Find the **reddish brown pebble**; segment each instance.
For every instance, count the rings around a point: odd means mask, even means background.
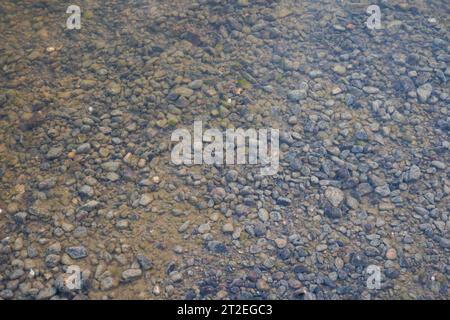
[[[391,248],[392,249],[388,249],[388,251],[386,253],[386,258],[390,260],[395,260],[397,258],[397,254],[395,249]]]

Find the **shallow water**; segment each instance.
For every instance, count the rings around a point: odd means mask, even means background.
[[[347,1],[129,1],[84,1],[81,6],[81,30],[67,29],[67,3],[48,1],[3,1],[0,5],[0,239],[0,297],[7,299],[89,298],[94,299],[243,299],[385,299],[448,298],[450,233],[448,107],[449,48],[448,9],[445,1],[380,1],[382,30],[369,30],[366,25],[368,3]],[[193,130],[194,120],[202,120],[205,128],[276,128],[280,130],[280,165],[277,175],[261,177],[258,165],[207,165],[175,166],[171,160],[171,133],[176,129]],[[78,265],[83,271],[82,289],[70,291],[60,284],[69,265]],[[373,290],[367,287],[367,266],[381,267],[381,288]],[[73,246],[85,248],[86,254],[73,258],[68,253]]]

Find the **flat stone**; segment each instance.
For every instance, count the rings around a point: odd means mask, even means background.
[[[146,271],[152,268],[153,264],[150,259],[146,257],[147,256],[140,254],[142,255],[137,255],[136,258],[138,262],[141,267],[142,270]]]
[[[85,210],[89,212],[99,207],[100,205],[100,203],[98,201],[94,200],[90,200],[82,206],[81,205],[80,209]]]
[[[116,225],[115,225],[117,229],[122,230],[128,229],[129,225],[129,223],[127,219],[121,219],[117,221]]]
[[[183,277],[181,273],[177,271],[174,271],[170,273],[169,276],[172,282],[175,283],[181,282],[183,279]]]
[[[258,215],[259,219],[263,222],[265,222],[269,220],[269,214],[267,210],[263,208],[260,208],[258,211]]]
[[[201,80],[195,80],[191,82],[190,82],[188,86],[190,89],[197,90],[201,88],[203,84],[203,81]]]
[[[386,185],[379,186],[375,188],[375,192],[381,196],[384,197],[388,196],[391,192],[388,184],[384,184]]]
[[[11,280],[15,280],[20,278],[26,273],[21,269],[17,269],[15,270],[9,275],[9,279]]]
[[[121,93],[121,85],[119,83],[115,82],[110,82],[107,86],[107,92],[112,95],[117,95]]]
[[[287,243],[287,240],[282,238],[278,238],[274,240],[276,245],[279,249],[281,249],[285,247],[286,247]]]
[[[357,191],[361,197],[362,196],[369,194],[371,191],[372,193],[372,188],[369,183],[364,182],[364,183],[359,184],[357,188]]]
[[[270,287],[266,281],[262,279],[258,279],[256,283],[256,286],[258,290],[262,291],[266,291],[270,290]]]
[[[61,244],[60,242],[55,242],[57,243],[54,243],[47,248],[46,253],[47,255],[52,254],[58,254],[60,253],[62,249]]]
[[[295,102],[297,102],[301,100],[306,98],[307,96],[307,91],[303,90],[292,90],[290,91],[289,91],[287,96],[288,100]]]
[[[198,228],[198,232],[202,234],[209,232],[211,228],[210,227],[209,223],[204,223],[206,224],[201,224]]]
[[[48,254],[45,259],[45,263],[47,267],[52,268],[56,266],[60,263],[61,259],[60,255],[54,254]]]
[[[249,210],[250,209],[246,206],[242,204],[240,204],[236,206],[235,211],[238,216],[243,216],[248,214]]]
[[[325,216],[329,217],[331,219],[338,219],[342,217],[342,212],[339,208],[331,206],[327,206],[324,211]]]
[[[115,286],[114,279],[111,277],[110,276],[103,278],[100,282],[100,288],[102,291],[106,291],[111,289]]]
[[[291,200],[289,198],[283,197],[279,197],[277,200],[277,204],[283,206],[289,206],[291,204]]]
[[[226,253],[227,251],[227,249],[225,245],[221,242],[213,240],[214,241],[209,241],[207,245],[208,250],[209,250],[215,253]]]
[[[190,224],[190,221],[189,220],[185,221],[178,229],[178,232],[182,233],[186,231],[188,228]]]
[[[103,163],[102,162],[101,166],[103,170],[111,172],[116,172],[120,167],[120,165],[121,163],[117,161],[111,161]]]
[[[226,180],[229,182],[235,182],[237,179],[239,175],[239,173],[235,170],[229,170],[226,175]]]
[[[80,196],[89,198],[93,196],[94,195],[94,191],[92,187],[88,185],[83,185],[79,190],[79,192]]]
[[[391,248],[387,250],[386,254],[386,258],[390,260],[395,260],[397,257],[397,253],[395,249],[393,248]]]
[[[117,173],[113,172],[108,172],[105,176],[105,178],[109,181],[114,182],[120,179],[120,177]]]
[[[216,203],[220,203],[225,197],[226,196],[226,192],[224,188],[218,187],[215,188],[211,190],[211,195],[213,199]]]
[[[444,248],[450,248],[450,239],[449,239],[442,237],[439,242],[440,246]]]
[[[344,198],[344,194],[340,189],[333,187],[328,187],[325,191],[325,196],[330,203],[335,207],[339,207]]]
[[[417,88],[417,92],[419,99],[420,102],[424,103],[428,100],[431,95],[433,89],[431,84],[427,83]]]
[[[366,93],[370,94],[374,94],[379,93],[380,90],[378,88],[370,86],[365,86],[364,88],[363,86],[363,91]]]
[[[262,237],[266,235],[267,229],[263,223],[256,223],[254,226],[254,232],[256,237]]]
[[[227,223],[223,225],[222,230],[225,233],[232,233],[234,230],[234,228],[232,224],[231,223]]]
[[[85,247],[83,246],[72,246],[74,247],[70,247],[66,248],[65,252],[73,259],[80,259],[84,258],[88,256],[88,253]]]
[[[141,269],[140,269],[134,268],[136,269],[128,269],[122,272],[122,280],[125,282],[129,282],[138,279],[140,276],[141,278],[142,273]]]
[[[146,206],[152,202],[153,201],[153,197],[149,194],[143,194],[140,199],[139,202],[140,205],[142,206]]]
[[[418,180],[421,176],[421,171],[419,167],[415,165],[412,165],[408,171],[407,173],[406,180],[407,181],[409,182]]]
[[[434,167],[438,169],[444,170],[446,167],[445,163],[444,163],[440,161],[433,161],[432,160],[431,165]]]
[[[184,97],[187,97],[185,98],[192,96],[194,92],[191,88],[187,87],[178,87],[173,91],[176,95]]]
[[[42,288],[39,292],[36,298],[38,300],[47,300],[54,296],[56,293],[56,289],[53,287],[49,287],[51,288]]]
[[[85,143],[81,144],[81,145],[77,147],[76,152],[80,154],[86,153],[90,151],[91,147],[90,143]]]

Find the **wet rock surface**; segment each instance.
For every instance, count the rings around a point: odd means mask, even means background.
[[[84,1],[81,30],[65,30],[66,6],[59,1],[4,1],[0,2],[2,41],[0,54],[0,299],[130,299],[268,299],[401,299],[448,298],[450,235],[449,133],[449,38],[445,1],[429,1],[416,5],[406,1],[381,1],[383,29],[369,31],[365,6],[333,1],[292,3],[281,1],[99,1]],[[210,128],[278,128],[280,132],[280,166],[276,175],[261,177],[258,165],[220,166],[201,165],[177,166],[170,161],[172,131],[176,128],[191,128],[197,118]],[[381,289],[368,289],[366,268],[372,264],[381,267]],[[60,280],[73,265],[79,267],[81,285],[71,290]]]

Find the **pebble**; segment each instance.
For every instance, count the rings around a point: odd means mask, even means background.
[[[185,221],[178,229],[178,232],[182,233],[186,231],[188,228],[190,224],[190,221],[189,220]]]
[[[266,281],[262,279],[258,279],[256,283],[256,288],[261,291],[269,291],[270,289],[270,287]]]
[[[152,179],[153,183],[158,184],[160,183],[160,178],[158,176],[154,176]]]
[[[440,246],[444,248],[450,248],[450,239],[449,239],[442,237],[441,237],[439,241]]]
[[[423,103],[427,102],[427,101],[431,95],[433,89],[431,84],[427,83],[417,88],[417,92],[419,99],[419,101]]]
[[[156,285],[154,286],[152,291],[154,295],[159,296],[161,294],[161,290],[159,285]]]
[[[47,159],[51,160],[59,158],[63,153],[64,149],[61,147],[53,147],[47,152],[46,157]]]
[[[94,190],[91,186],[87,185],[82,185],[84,186],[80,187],[79,192],[80,196],[83,197],[88,198],[92,198],[94,195]]]
[[[363,86],[363,91],[369,94],[376,94],[380,92],[380,90],[378,88],[370,86],[365,86],[364,88]]]
[[[195,80],[191,82],[190,82],[188,86],[191,89],[196,90],[200,89],[203,85],[203,81],[201,80]]]
[[[188,97],[189,97],[194,94],[194,92],[191,88],[185,87],[178,87],[173,91],[177,96]]]
[[[90,151],[91,147],[90,143],[85,143],[81,144],[81,145],[77,147],[76,152],[79,154],[88,153]]]
[[[174,271],[169,274],[170,279],[173,283],[177,283],[182,281],[183,279],[183,277],[181,273],[177,271]]]
[[[379,186],[375,188],[375,192],[381,196],[384,197],[388,196],[391,192],[389,186],[390,185],[384,184],[386,185]]]
[[[305,1],[305,9],[277,2],[238,0],[224,6],[217,0],[204,0],[182,7],[161,0],[148,8],[151,19],[144,19],[131,3],[122,22],[112,18],[124,8],[119,4],[110,6],[107,13],[95,9],[99,23],[85,21],[88,32],[74,32],[51,43],[58,33],[47,26],[43,14],[59,11],[53,0],[26,7],[21,22],[10,18],[15,6],[2,3],[4,42],[12,45],[2,48],[2,88],[0,92],[0,224],[5,231],[0,240],[0,299],[27,299],[261,299],[339,300],[348,299],[448,299],[449,212],[448,155],[448,80],[449,76],[448,31],[443,25],[446,8],[442,1],[431,1],[422,23],[410,24],[420,10],[407,3],[383,6],[383,31],[368,30],[352,10],[323,11],[317,1]],[[217,128],[222,132],[230,128],[279,129],[279,165],[275,175],[262,175],[261,165],[221,164],[174,165],[170,155],[177,142],[170,139],[176,129],[186,129],[192,137],[194,120],[203,120],[202,130]],[[69,290],[62,284],[67,268],[75,264],[82,268],[82,290]],[[374,264],[382,267],[382,290],[367,290],[367,266]],[[128,19],[126,31],[116,27]],[[79,62],[70,55],[83,56]],[[185,134],[188,148],[193,146]]]
[[[336,65],[333,67],[333,71],[340,75],[344,75],[346,73],[346,69],[345,66],[340,65]]]
[[[137,255],[136,258],[142,270],[146,271],[151,269],[153,265],[153,264],[149,258],[148,258],[144,255]]]
[[[207,245],[208,249],[213,252],[216,253],[225,253],[228,251],[225,245],[222,243],[218,241],[209,241]]]
[[[39,292],[36,298],[38,300],[47,300],[54,296],[56,293],[56,289],[53,287],[49,287],[51,288],[42,288]]]
[[[143,194],[139,200],[139,204],[142,206],[147,206],[153,201],[153,197],[149,194]]]
[[[120,166],[120,162],[116,161],[110,161],[101,164],[102,169],[109,172],[117,172],[119,170]]]
[[[406,180],[406,181],[411,182],[418,180],[421,176],[421,171],[419,167],[415,165],[412,165],[407,173]]]
[[[122,88],[120,84],[116,82],[110,82],[107,86],[107,92],[112,95],[119,95],[121,92]]]
[[[256,237],[262,237],[266,235],[267,230],[266,226],[262,223],[256,223],[254,226],[254,233]]]
[[[198,228],[198,232],[202,234],[209,232],[211,229],[210,224],[208,223],[204,223],[206,224],[201,224]]]
[[[289,91],[287,96],[288,100],[292,101],[293,102],[297,102],[307,97],[307,90],[305,89],[299,89],[297,90],[293,90]]]
[[[339,207],[344,198],[344,194],[340,189],[333,187],[328,187],[325,191],[325,196],[330,203],[335,207]]]
[[[80,259],[84,258],[88,256],[88,253],[85,247],[83,246],[72,246],[74,247],[69,247],[65,249],[65,252],[73,259]]]
[[[142,272],[141,269],[140,269],[134,268],[136,269],[128,269],[122,272],[122,280],[125,282],[130,282],[135,280],[141,277],[142,276]]]
[[[234,232],[234,228],[232,224],[231,223],[227,223],[223,225],[222,230],[225,233],[232,233]]]
[[[433,167],[443,170],[445,170],[446,166],[445,163],[444,163],[440,161],[432,161],[431,164]]]
[[[233,182],[237,181],[237,179],[239,175],[239,173],[235,170],[229,170],[226,175],[226,180],[229,182]]]
[[[110,290],[115,287],[115,283],[113,278],[109,276],[102,278],[100,282],[100,288],[102,291],[106,291]]]
[[[279,238],[275,239],[276,246],[280,249],[285,248],[287,245],[287,240],[282,238]]]
[[[386,254],[386,258],[390,260],[395,260],[397,257],[397,253],[395,249],[393,248],[391,248],[387,250]]]
[[[259,219],[263,222],[265,222],[269,220],[269,214],[267,210],[263,208],[262,208],[258,210],[258,215]]]

